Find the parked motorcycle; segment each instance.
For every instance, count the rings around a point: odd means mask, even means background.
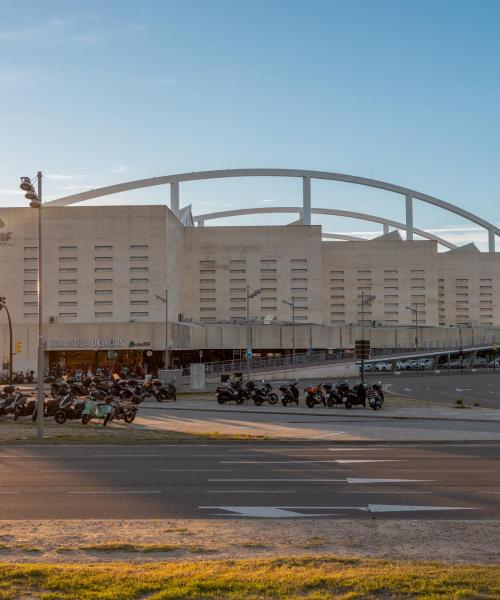
[[[15,395],[14,400],[10,405],[7,412],[13,414],[13,419],[16,420],[20,417],[31,416],[33,412],[36,405],[36,400],[29,398],[29,396],[18,391],[17,391]]]
[[[123,420],[127,423],[132,423],[136,416],[138,410],[137,405],[142,401],[137,397],[129,402],[125,402],[117,400],[112,400],[110,404],[111,408],[104,417],[103,426],[105,426],[115,419],[119,420]]]
[[[334,406],[343,405],[344,402],[342,397],[337,391],[331,383],[324,383],[322,387],[323,387],[326,397],[326,403],[329,408]]]
[[[298,407],[299,403],[299,391],[295,382],[291,384],[284,384],[279,387],[279,391],[280,390],[282,394],[281,401],[283,406],[287,406],[289,403],[294,402]]]
[[[249,398],[249,394],[247,390],[243,386],[240,380],[235,379],[227,386],[221,386],[217,387],[216,392],[216,397],[219,404],[225,404],[223,403],[234,401],[238,404],[242,404],[245,400]]]
[[[313,408],[315,405],[322,404],[326,407],[326,399],[324,394],[323,389],[321,384],[317,384],[305,388],[305,398],[306,404],[309,408]]]
[[[71,392],[61,399],[58,408],[55,413],[54,416],[55,421],[59,424],[63,424],[67,420],[74,420],[81,419],[86,403],[84,400],[77,400]]]
[[[260,406],[266,401],[273,405],[277,403],[278,397],[276,393],[272,391],[272,385],[267,382],[263,382],[259,385],[252,381],[250,381],[246,384],[246,388],[250,396],[253,400],[256,406]]]

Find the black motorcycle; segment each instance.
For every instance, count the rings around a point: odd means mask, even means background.
[[[227,402],[235,401],[236,403],[241,405],[245,400],[249,398],[249,394],[246,388],[242,385],[241,381],[236,379],[231,382],[228,386],[221,386],[217,387],[216,392],[216,397],[219,404],[223,404]]]
[[[151,382],[150,387],[147,388],[150,394],[153,395],[158,402],[162,402],[171,399],[176,401],[176,388],[172,381],[163,385],[159,379],[153,379]]]
[[[13,414],[13,419],[16,420],[20,417],[31,416],[35,408],[36,404],[36,400],[29,398],[29,396],[18,391],[15,395],[14,400],[10,405],[7,410],[7,412]]]
[[[249,381],[246,385],[247,390],[250,396],[253,400],[256,406],[260,406],[266,401],[273,405],[277,403],[278,397],[276,393],[272,391],[272,386],[267,382],[265,383],[263,382],[259,385],[252,381]]]
[[[326,397],[326,403],[329,408],[340,405],[343,405],[344,401],[343,398],[337,391],[331,383],[324,383],[322,387],[323,387]]]
[[[279,391],[280,390],[282,394],[281,401],[283,406],[287,406],[289,403],[294,402],[298,407],[299,403],[299,391],[296,382],[288,385],[284,384],[279,387]]]

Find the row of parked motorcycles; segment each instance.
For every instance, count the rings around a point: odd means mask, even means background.
[[[321,383],[309,386],[304,389],[305,404],[310,408],[319,405],[331,408],[338,406],[344,406],[348,409],[358,405],[367,406],[375,410],[382,408],[384,401],[384,395],[381,382],[370,384],[360,383],[351,387],[347,381],[343,381],[336,384],[328,383]],[[300,394],[297,383],[283,384],[279,385],[280,398],[269,382],[259,382],[249,381],[244,383],[239,379],[234,379],[228,385],[216,387],[216,397],[219,404],[234,402],[241,405],[247,400],[252,400],[256,406],[261,406],[265,401],[274,406],[280,399],[283,407],[293,403],[298,406]]]
[[[69,420],[80,420],[85,426],[93,419],[102,420],[104,426],[114,420],[121,420],[131,424],[136,416],[139,404],[152,396],[160,402],[169,399],[176,400],[176,387],[171,383],[164,385],[158,380],[140,382],[134,379],[112,381],[102,380],[98,377],[89,378],[79,381],[68,379],[57,380],[49,376],[44,382],[50,385],[50,394],[44,394],[44,417],[52,417],[60,425]],[[15,421],[21,417],[31,417],[35,422],[38,415],[37,400],[13,385],[6,385],[0,393],[0,416],[11,415]]]

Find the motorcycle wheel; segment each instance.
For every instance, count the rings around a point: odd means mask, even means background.
[[[255,397],[254,400],[255,405],[257,406],[261,406],[263,401],[262,400],[262,399]]]
[[[156,397],[157,402],[163,402],[163,399],[159,393]]]
[[[306,399],[306,404],[309,408],[313,408],[315,404],[314,399],[309,396]]]
[[[135,418],[136,414],[134,413],[129,413],[124,416],[124,421],[129,424],[133,422]]]
[[[283,397],[282,402],[283,406],[287,406],[288,403],[286,399],[284,398]]]
[[[82,415],[81,422],[82,420],[82,424],[86,425],[90,422],[91,418],[91,415]]]
[[[36,422],[37,418],[37,409],[35,409],[32,415],[32,422]]]
[[[269,403],[270,404],[274,405],[275,404],[278,402],[278,398],[277,394],[273,393],[270,393],[267,398]]]
[[[224,404],[224,400],[223,398],[219,396],[217,399],[218,403],[220,404]]]
[[[327,405],[330,409],[331,408],[333,407],[335,403],[333,399],[334,398],[328,397],[327,401]]]
[[[351,409],[352,407],[352,403],[348,398],[345,403],[345,408],[347,409]]]
[[[61,410],[60,410],[56,412],[54,416],[54,420],[59,424],[63,424],[66,422],[67,418],[66,412]]]
[[[239,405],[243,404],[244,400],[244,397],[242,396],[240,396],[236,398],[236,403]]]
[[[108,422],[112,421],[111,420],[111,417],[112,413],[110,412],[108,412],[104,418],[103,422],[103,426],[106,426]]]

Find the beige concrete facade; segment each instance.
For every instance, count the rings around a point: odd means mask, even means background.
[[[485,334],[500,324],[500,311],[496,299],[500,291],[500,262],[498,254],[458,251],[438,253],[435,241],[405,241],[383,237],[370,241],[322,242],[321,226],[185,227],[166,206],[51,207],[43,210],[44,333],[48,350],[87,348],[111,349],[127,347],[132,340],[135,348],[165,349],[165,305],[160,299],[168,289],[169,348],[181,350],[204,348],[238,349],[246,347],[247,291],[261,290],[249,303],[250,321],[275,323],[251,328],[251,344],[254,349],[291,349],[291,325],[291,308],[281,301],[295,298],[296,342],[297,348],[326,348],[351,347],[360,334],[361,294],[376,296],[365,308],[365,322],[374,344],[387,346],[412,345],[415,314],[406,307],[417,308],[422,338],[435,342],[457,334],[442,328],[453,326],[469,327]],[[37,265],[36,212],[28,208],[0,209],[0,295],[6,296],[14,326],[14,340],[22,342],[23,350],[16,358],[16,369],[35,366],[37,326]],[[0,313],[0,357],[5,358],[9,349],[5,317]]]

